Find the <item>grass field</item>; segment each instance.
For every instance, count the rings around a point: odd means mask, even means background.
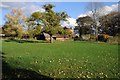
[[[37,76],[41,75],[45,77],[58,78],[101,78],[105,77],[112,78],[120,78],[120,74],[118,71],[118,45],[103,43],[95,43],[75,41],[67,41],[59,42],[61,41],[56,41],[52,43],[51,44],[44,41],[11,41],[7,40],[9,41],[3,41],[2,43],[2,47],[3,67],[3,77],[6,78],[4,77],[12,78],[12,76],[20,78],[22,77],[24,78],[31,77],[31,74],[33,74],[34,78],[37,74]],[[10,73],[10,69],[12,72],[14,73]],[[28,74],[30,76],[25,76]],[[7,69],[8,67],[8,71]]]

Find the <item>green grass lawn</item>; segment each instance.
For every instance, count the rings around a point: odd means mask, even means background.
[[[105,43],[98,43],[74,41],[67,41],[59,42],[61,41],[56,41],[52,43],[51,44],[44,41],[20,41],[3,41],[2,44],[3,61],[7,64],[13,69],[22,69],[27,70],[34,71],[38,74],[41,74],[49,77],[56,78],[100,78],[98,77],[120,78],[120,74],[118,71],[118,45],[109,44]],[[20,71],[18,75],[17,73],[17,77],[21,77]],[[6,75],[5,75],[3,74],[4,77],[11,77]],[[4,68],[4,63],[3,66]]]

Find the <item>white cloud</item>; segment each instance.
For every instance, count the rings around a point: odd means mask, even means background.
[[[96,13],[97,11],[97,16],[102,16],[114,11],[118,11],[118,4],[114,4],[110,6],[105,6],[99,9],[97,9],[97,10]],[[81,14],[77,17],[83,17],[88,16],[92,17],[92,11],[89,11],[83,14]]]
[[[39,11],[44,12],[45,10],[40,6],[33,4],[35,3],[25,2],[3,2],[2,4],[10,7],[9,8],[9,9],[18,8],[22,9],[23,12],[27,15],[29,15],[34,12]]]
[[[5,5],[9,6],[10,9],[15,8],[20,8],[26,6],[27,4],[23,2],[17,3],[19,2],[2,2],[3,5]]]
[[[39,11],[44,12],[45,10],[41,7],[37,5],[33,4],[35,3],[24,2],[26,3],[22,2],[3,2],[3,5],[9,6],[9,9],[17,8],[21,8],[23,12],[27,15],[29,15],[34,12]],[[62,21],[61,24],[64,28],[64,26],[71,28],[75,28],[73,27],[77,25],[76,23],[76,19],[72,18],[67,18],[68,21]]]
[[[29,5],[31,6],[26,6],[21,8],[25,14],[30,15],[32,13],[37,11],[44,12],[45,10],[39,6],[35,5]]]
[[[67,18],[68,21],[62,21],[61,24],[64,28],[65,26],[69,28],[75,28],[73,27],[77,26],[76,21],[76,19],[72,18]]]
[[[9,8],[9,6],[8,5],[4,5],[1,1],[0,4],[0,8]]]
[[[84,17],[88,15],[85,14],[81,14],[77,17]]]
[[[98,10],[98,11],[100,14],[100,16],[102,16],[114,11],[118,11],[118,4],[115,4],[111,6],[106,6]]]

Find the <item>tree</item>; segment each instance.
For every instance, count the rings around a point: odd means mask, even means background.
[[[92,18],[88,16],[84,17],[79,17],[76,21],[78,25],[79,26],[75,26],[75,30],[78,30],[79,34],[79,37],[82,38],[82,34],[89,34],[90,33],[90,29],[94,22]]]
[[[72,37],[73,35],[72,29],[71,28],[67,28],[66,26],[64,27],[60,27],[57,34],[63,35],[65,39],[67,36],[69,37]]]
[[[96,35],[95,36],[99,35],[98,34],[98,27],[97,22],[99,22],[100,13],[100,9],[103,5],[104,4],[100,2],[96,2],[96,0],[93,1],[95,2],[92,2],[88,3],[87,9],[91,11],[92,15],[92,19],[94,20],[93,27],[94,29],[95,27],[95,33]]]
[[[52,36],[53,35],[55,34],[58,33],[59,29],[59,27],[61,27],[60,23],[61,21],[65,21],[68,16],[65,12],[57,13],[52,10],[54,8],[52,7],[56,7],[55,6],[51,4],[47,4],[42,7],[46,10],[45,11],[42,16],[42,19],[41,20],[44,26],[44,32],[48,33],[50,36],[50,42],[51,44]]]
[[[24,25],[26,18],[23,14],[21,9],[13,9],[10,14],[7,14],[6,17],[6,22],[4,26],[3,27],[4,32],[6,36],[11,37],[15,37],[22,38],[24,31],[23,25]]]
[[[112,36],[114,36],[119,33],[120,26],[119,28],[120,24],[119,26],[120,19],[119,21],[120,15],[120,13],[118,12],[112,12],[108,14],[99,18],[101,26],[103,30],[103,32],[108,34]]]
[[[50,4],[46,4],[44,5],[43,6],[44,10],[45,8],[45,12],[36,12],[32,13],[32,14],[28,19],[27,23],[28,27],[28,33],[30,37],[32,37],[38,34],[40,34],[41,31],[49,34],[50,36],[50,42],[51,44],[52,36],[53,35],[57,33],[60,32],[61,27],[60,22],[63,21],[67,21],[67,19],[65,19],[69,16],[64,12],[61,12],[57,13],[59,12],[55,12],[51,9],[53,9],[53,7],[56,7],[54,5]]]
[[[32,13],[32,14],[27,20],[28,30],[27,31],[30,38],[32,38],[37,35],[41,33],[41,24],[40,20],[42,15],[40,12],[36,12]]]
[[[63,29],[64,33],[63,31],[64,37],[69,36],[67,37],[72,37],[72,34],[73,36],[71,29],[72,31],[72,29],[65,27],[63,27]]]

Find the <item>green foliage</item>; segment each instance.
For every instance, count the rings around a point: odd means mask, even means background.
[[[44,7],[43,8],[48,12],[50,12],[48,11],[52,12],[52,8],[55,7],[54,5],[50,4],[46,4],[42,6]]]
[[[35,12],[30,16],[34,19],[32,20],[39,20],[41,17],[41,13],[39,12]]]
[[[41,33],[41,27],[42,26],[38,25],[33,29],[34,35],[37,35]]]
[[[64,28],[63,32],[65,36],[73,37],[71,36],[73,36],[72,32],[70,28],[64,27],[63,30]]]
[[[64,35],[65,29],[64,31],[63,27],[59,27],[58,30],[58,34],[63,35]]]
[[[68,16],[65,12],[57,13],[52,10],[54,8],[52,7],[56,7],[55,6],[51,4],[47,4],[42,7],[45,9],[45,12],[42,13],[42,18],[39,20],[42,22],[44,29],[43,27],[43,31],[49,34],[51,38],[52,36],[53,35],[57,33],[61,31],[59,30],[61,25],[60,26],[60,22],[66,20],[66,19]],[[50,41],[51,43],[51,39],[50,37]]]
[[[75,30],[78,30],[81,37],[82,34],[90,34],[91,30],[90,32],[90,29],[94,22],[92,18],[88,16],[84,17],[81,17],[77,19],[76,20],[76,21],[78,25],[78,26],[75,27]]]
[[[43,4],[43,8],[45,9],[45,12],[37,12],[31,13],[33,14],[29,17],[31,18],[28,18],[28,32],[31,37],[32,37],[40,33],[41,31],[44,32],[48,33],[50,36],[51,37],[53,37],[51,36],[61,31],[59,30],[61,25],[60,26],[60,22],[63,20],[67,20],[66,19],[68,16],[65,12],[57,13],[52,10],[55,6],[51,4],[45,4],[44,6]],[[42,25],[42,30],[41,28]],[[50,41],[51,43],[51,38]]]
[[[60,24],[60,20],[58,19],[59,15],[58,17],[55,12],[52,10],[53,6],[54,5],[49,4],[48,5],[44,5],[44,9],[47,11],[44,13],[44,15],[43,19],[44,17],[43,21],[45,25],[45,29],[44,27],[45,31],[46,32],[51,35],[52,35],[58,32],[57,29],[60,25],[59,22]]]
[[[120,22],[119,17],[120,19],[120,13],[118,12],[112,12],[108,14],[99,18],[99,19],[101,26],[102,27],[104,32],[112,36],[116,36],[119,32],[119,27],[120,25],[118,23]]]
[[[36,35],[40,34],[41,32],[41,24],[40,20],[42,15],[41,14],[40,12],[36,12],[32,13],[32,14],[27,20],[28,30],[27,31],[30,38],[32,38]]]

